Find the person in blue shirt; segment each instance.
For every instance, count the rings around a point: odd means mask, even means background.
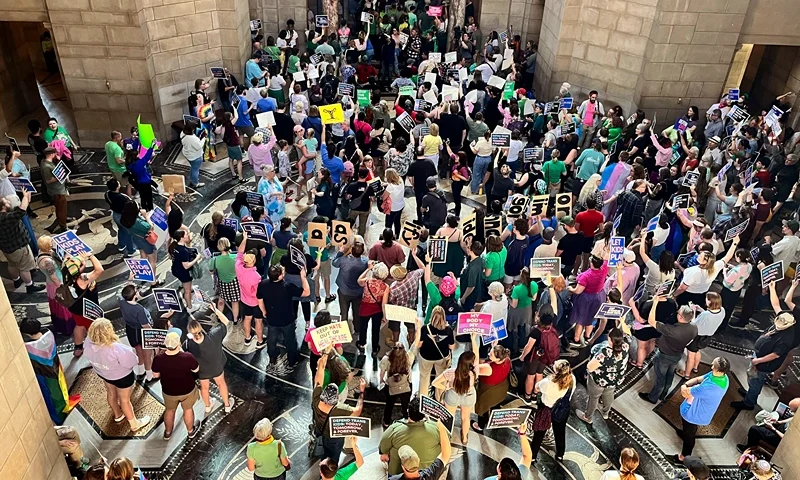
[[[334,184],[339,184],[341,179],[341,174],[344,170],[344,164],[341,158],[335,155],[335,145],[332,143],[326,145],[326,129],[323,128],[321,135],[321,145],[320,149],[322,164],[330,173],[331,179]]]
[[[247,61],[245,67],[245,84],[250,86],[252,78],[258,79],[258,86],[262,87],[266,86],[266,82],[264,78],[268,75],[268,71],[262,70],[259,64],[261,57],[260,51],[252,54],[252,58]]]
[[[710,424],[729,386],[729,380],[727,374],[730,369],[730,362],[725,357],[718,357],[713,360],[711,372],[688,381],[681,386],[681,395],[685,398],[680,407],[683,427],[682,436],[683,443],[681,452],[674,456],[675,463],[682,463],[685,457],[690,456],[695,445],[698,427]]]
[[[275,99],[268,96],[268,92],[266,89],[262,89],[260,92],[261,99],[256,103],[256,111],[259,113],[264,113],[277,110],[277,102]]]
[[[237,117],[234,125],[238,131],[240,136],[246,136],[247,139],[242,147],[245,151],[249,145],[249,140],[255,133],[255,128],[250,117],[250,112],[257,107],[255,104],[249,104],[244,95],[246,88],[242,85],[236,86],[236,93],[239,98],[239,103],[237,107]]]

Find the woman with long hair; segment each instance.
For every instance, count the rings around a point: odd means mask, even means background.
[[[104,271],[102,264],[95,255],[82,252],[79,257],[68,256],[63,260],[62,273],[63,282],[74,290],[76,300],[69,308],[76,323],[72,333],[74,344],[73,356],[80,357],[84,351],[83,343],[88,329],[92,324],[92,320],[84,316],[83,304],[85,299],[100,305],[97,282]],[[84,272],[88,260],[92,265],[92,271],[88,273]]]
[[[120,343],[111,322],[104,318],[98,318],[92,322],[84,348],[85,356],[98,376],[103,379],[106,390],[108,403],[112,410],[114,422],[119,423],[127,419],[131,430],[135,432],[148,424],[151,419],[148,415],[137,419],[130,399],[135,381],[134,368],[138,363],[138,358],[134,349],[127,345]]]
[[[247,199],[247,191],[243,190],[239,190],[236,194],[231,206],[231,210],[232,216],[240,222],[245,222],[252,221],[251,211]]]
[[[518,352],[523,348],[532,317],[532,304],[536,299],[538,295],[538,286],[536,282],[532,281],[529,268],[525,267],[521,269],[520,278],[520,282],[512,288],[510,295],[509,302],[508,316],[506,322],[506,326],[508,333],[512,352]]]
[[[388,151],[386,156],[387,160],[387,166],[396,170],[399,175],[404,178],[407,174],[409,167],[414,160],[414,149],[413,145],[409,149],[407,140],[401,136],[395,139],[395,145]],[[353,155],[358,154],[357,150]]]
[[[385,229],[393,229],[395,237],[399,237],[400,233],[401,221],[402,214],[405,204],[405,186],[403,180],[395,168],[388,168],[385,173],[386,185],[386,190],[390,198],[391,204],[391,208],[390,213],[386,215]]]
[[[561,359],[555,362],[553,366],[554,373],[538,382],[536,386],[541,395],[539,407],[536,412],[533,423],[533,436],[531,440],[531,448],[536,456],[546,433],[552,427],[555,440],[555,461],[562,462],[565,451],[565,432],[569,409],[567,404],[567,416],[561,421],[552,419],[552,408],[565,396],[571,397],[576,385],[576,379],[567,360]]]
[[[573,307],[570,317],[570,321],[575,324],[574,339],[573,343],[582,347],[586,345],[588,340],[592,335],[594,317],[606,297],[604,290],[605,281],[608,274],[608,266],[607,261],[592,254],[589,259],[590,268],[578,275],[576,286],[567,288],[572,295]]]
[[[232,405],[224,375],[224,367],[226,363],[226,356],[224,352],[222,343],[227,333],[229,320],[212,302],[210,305],[219,322],[206,333],[200,323],[195,319],[191,319],[187,325],[188,339],[186,343],[186,351],[193,354],[199,365],[198,375],[200,386],[200,394],[204,404],[206,416],[211,412],[213,405],[210,395],[210,383],[212,379],[217,386],[223,401],[225,414],[232,410]]]
[[[224,237],[219,239],[216,247],[219,255],[213,255],[209,262],[209,269],[214,275],[215,291],[218,296],[217,303],[217,309],[224,311],[226,303],[230,304],[234,323],[238,323],[239,313],[239,302],[241,297],[239,283],[235,272],[236,254],[230,251],[231,243],[227,238]]]
[[[751,274],[753,267],[751,263],[751,257],[748,250],[739,248],[734,255],[735,263],[727,265],[723,272],[722,285],[723,287],[720,293],[722,301],[722,306],[725,312],[722,324],[721,324],[717,332],[722,332],[726,329],[735,307],[741,297],[741,291]]]
[[[336,201],[334,195],[334,185],[329,170],[323,167],[319,169],[317,176],[317,180],[316,184],[312,190],[317,215],[325,217],[328,223],[335,218],[335,213]]]
[[[131,460],[126,457],[118,457],[109,462],[108,469],[105,479],[108,480],[140,480],[144,479],[140,471],[135,468]]]
[[[255,441],[248,444],[246,449],[247,465],[247,470],[253,473],[254,480],[285,480],[287,472],[291,466],[286,446],[281,440],[276,439],[273,435],[273,423],[267,418],[263,418],[257,422],[253,428],[253,437]]]
[[[599,190],[599,187],[602,181],[602,176],[596,173],[591,175],[587,181],[584,184],[580,191],[577,199],[575,212],[578,213],[588,209],[587,203],[589,198],[594,198],[596,202],[596,205],[603,205],[603,191]]]
[[[228,165],[233,179],[236,179],[238,174],[239,183],[244,183],[245,181],[242,175],[242,163],[243,159],[242,146],[242,140],[235,126],[238,120],[238,114],[235,108],[232,113],[219,110],[216,113],[216,123],[215,134],[220,135],[227,148],[228,158],[229,160]]]
[[[764,296],[763,287],[761,279],[761,270],[766,266],[772,264],[775,260],[772,251],[772,245],[765,243],[758,247],[758,252],[756,256],[756,268],[753,268],[751,272],[748,285],[746,289],[741,303],[742,307],[738,317],[729,322],[730,326],[736,328],[744,328],[756,310],[760,297]],[[732,249],[736,246],[732,244]]]
[[[56,289],[63,284],[63,276],[59,263],[53,255],[52,242],[52,238],[47,235],[41,235],[38,240],[39,254],[36,259],[37,266],[45,277],[48,302],[52,326],[56,333],[68,335],[72,335],[75,325],[72,313],[56,299]]]
[[[192,297],[192,268],[204,258],[198,253],[196,249],[191,247],[191,243],[193,235],[189,231],[179,230],[174,233],[171,243],[168,248],[169,255],[172,260],[172,264],[171,273],[182,283],[184,301],[186,307],[189,312],[193,312],[199,309],[203,305],[197,304],[193,304]]]
[[[674,258],[671,252],[666,250],[662,250],[658,257],[658,264],[647,254],[646,247],[646,238],[648,235],[647,229],[642,229],[641,240],[639,244],[639,254],[642,261],[647,269],[647,273],[645,277],[645,283],[644,292],[641,298],[640,302],[646,301],[654,294],[658,286],[666,282],[674,280],[676,273],[674,265]]]
[[[311,332],[317,328],[323,327],[332,323],[330,311],[323,309],[316,313],[312,323],[307,330],[304,339],[310,351],[309,358],[309,366],[311,370],[311,378],[316,378],[317,365],[321,357],[324,352],[320,351],[316,345]],[[343,352],[341,344],[337,344],[333,346],[338,355],[342,355]]]
[[[679,305],[686,305],[691,302],[706,309],[706,300],[705,296],[714,280],[727,263],[732,259],[734,255],[740,240],[739,235],[733,239],[731,246],[726,254],[722,259],[718,260],[713,253],[704,251],[698,254],[697,259],[698,264],[688,268],[683,272],[683,277],[680,285],[673,294],[673,297]]]
[[[465,152],[460,151],[455,155],[450,156],[454,160],[451,170],[451,186],[455,205],[454,214],[459,218],[461,213],[461,207],[462,191],[465,186],[469,185],[471,178],[471,174],[467,164],[467,157]],[[450,151],[450,146],[447,144],[448,151]]]
[[[496,235],[491,235],[487,238],[486,245],[486,252],[484,258],[485,263],[484,272],[485,284],[487,285],[493,282],[502,282],[505,275],[505,264],[507,256],[507,250],[500,237]]]
[[[411,375],[411,368],[418,350],[419,338],[421,330],[421,323],[417,318],[414,341],[410,342],[411,347],[408,353],[402,343],[398,342],[390,349],[380,362],[378,378],[380,382],[384,387],[386,395],[383,417],[383,426],[385,430],[392,422],[392,413],[395,404],[399,399],[401,406],[401,414],[403,419],[408,419],[408,405],[412,394]]]
[[[619,461],[620,466],[619,471],[613,470],[607,470],[600,478],[600,480],[643,480],[645,478],[635,472],[639,465],[639,456],[635,449],[628,447],[621,449]]]
[[[644,220],[647,221],[659,214],[669,195],[669,188],[667,184],[669,180],[670,171],[669,167],[660,167],[658,171],[657,184],[651,187],[648,183],[647,192],[647,200],[643,215]]]
[[[578,418],[591,425],[593,412],[598,408],[598,401],[602,396],[603,404],[600,412],[604,420],[608,418],[614,398],[615,388],[620,385],[623,379],[627,362],[629,345],[624,341],[624,335],[621,329],[615,328],[609,332],[608,341],[600,344],[593,348],[592,357],[587,366],[588,378],[587,382],[588,398],[588,403],[585,411],[577,410]]]
[[[489,420],[491,410],[501,404],[505,399],[509,389],[509,376],[512,366],[510,355],[511,351],[494,341],[488,355],[488,360],[482,365],[488,365],[491,370],[491,374],[479,377],[477,391],[477,398],[475,406],[475,412],[478,416],[478,421],[472,423],[472,428],[479,432],[483,431]]]
[[[148,260],[154,271],[157,264],[157,251],[154,244],[150,243],[155,228],[143,210],[140,210],[135,201],[130,200],[125,203],[120,219],[120,225],[127,230],[139,252],[142,259]],[[163,284],[163,281],[157,281],[153,283],[153,287],[157,287]]]
[[[447,238],[448,244],[444,262],[430,264],[430,270],[436,277],[443,278],[447,277],[449,272],[461,272],[464,267],[464,262],[468,248],[466,245],[462,230],[459,225],[459,216],[452,214],[447,216],[445,224],[435,232],[435,236]]]
[[[361,301],[364,291],[363,287],[358,283],[358,279],[368,267],[368,259],[364,255],[364,241],[362,237],[355,236],[351,246],[346,245],[341,247],[332,261],[332,266],[338,269],[336,280],[338,297],[341,316],[341,321],[347,322],[352,335],[358,327],[360,332],[360,316],[359,316]],[[352,320],[348,317],[352,310]]]
[[[218,242],[223,238],[227,239],[230,245],[234,244],[236,235],[236,230],[224,223],[224,214],[219,211],[214,211],[211,218],[211,222],[204,226],[201,233],[204,239],[204,244],[213,254],[218,252]]]
[[[380,262],[384,264],[388,268],[398,265],[402,265],[407,258],[400,244],[395,241],[394,233],[391,229],[387,228],[383,230],[380,238],[382,242],[376,242],[370,249],[368,255],[369,260]]]
[[[447,323],[443,307],[436,305],[432,310],[429,323],[421,331],[417,348],[419,353],[419,394],[428,396],[429,390],[431,373],[434,369],[437,377],[443,373],[452,364],[452,352],[456,346],[453,328]],[[444,391],[435,390],[435,397],[439,402]]]
[[[470,417],[477,400],[475,385],[479,377],[491,375],[492,371],[491,365],[485,364],[480,364],[477,354],[478,348],[477,334],[471,334],[471,351],[465,351],[460,356],[456,367],[446,370],[434,380],[432,385],[438,390],[444,391],[443,402],[448,411],[454,416],[457,409],[461,408],[461,439],[463,445],[467,445],[468,441],[470,425]]]

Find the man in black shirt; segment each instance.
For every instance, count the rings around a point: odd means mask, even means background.
[[[358,219],[358,234],[364,237],[368,225],[371,202],[372,190],[368,185],[366,180],[370,172],[365,168],[360,168],[358,174],[358,180],[348,185],[344,198],[350,202],[350,206],[349,219],[354,223]]]
[[[41,163],[44,158],[44,150],[48,147],[48,143],[42,136],[42,127],[40,121],[34,119],[29,121],[27,125],[29,130],[28,142],[34,151],[36,155],[37,164],[41,167]],[[50,199],[44,181],[43,177],[40,176],[40,183],[39,190],[43,203],[49,203]]]
[[[297,313],[293,305],[292,297],[305,297],[311,294],[304,268],[299,269],[302,288],[284,282],[285,270],[280,264],[269,267],[268,278],[259,283],[256,294],[260,308],[268,325],[267,342],[268,352],[271,366],[276,363],[278,355],[277,341],[280,334],[287,351],[289,366],[295,366],[298,362],[298,347],[296,337],[296,321]]]
[[[576,260],[582,253],[585,237],[575,227],[574,219],[570,215],[565,215],[560,221],[566,231],[566,235],[559,240],[557,249],[556,256],[561,257],[562,269],[562,275],[567,279],[572,276]]]
[[[417,209],[417,219],[421,221],[422,217],[421,207],[423,198],[428,191],[427,183],[427,179],[432,176],[436,176],[437,172],[436,167],[431,161],[418,154],[416,159],[409,167],[407,175],[410,179],[415,194]],[[430,233],[435,235],[435,232]]]
[[[442,193],[437,190],[437,180],[435,176],[431,176],[426,180],[426,184],[428,191],[424,196],[422,200],[421,210],[423,214],[422,223],[428,230],[434,236],[440,227],[444,225],[447,215],[447,202]]]

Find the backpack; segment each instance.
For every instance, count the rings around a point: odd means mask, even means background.
[[[537,349],[535,355],[544,365],[549,366],[553,365],[560,355],[560,340],[554,328],[552,326],[544,330],[541,330],[541,348]]]
[[[573,382],[573,385],[564,396],[557,400],[551,409],[551,417],[552,421],[561,423],[566,422],[569,415],[571,397],[575,387]]]
[[[445,318],[447,322],[451,327],[455,328],[457,324],[458,320],[458,314],[462,312],[463,310],[460,304],[456,300],[454,294],[453,296],[443,297],[439,303],[439,304],[444,310],[445,314]]]
[[[68,309],[72,307],[76,303],[78,299],[75,294],[73,289],[65,283],[63,283],[58,287],[56,289],[55,294],[55,298],[57,302],[63,306]]]

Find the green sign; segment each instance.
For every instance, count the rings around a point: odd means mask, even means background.
[[[370,91],[366,90],[358,89],[357,92],[357,99],[358,105],[362,107],[366,107],[370,105]]]
[[[509,100],[513,98],[514,96],[514,82],[506,82],[504,86],[502,98],[504,100]]]
[[[409,96],[413,98],[417,97],[416,96],[416,88],[413,86],[408,85],[410,86],[401,86],[399,89],[399,95],[402,96]]]

